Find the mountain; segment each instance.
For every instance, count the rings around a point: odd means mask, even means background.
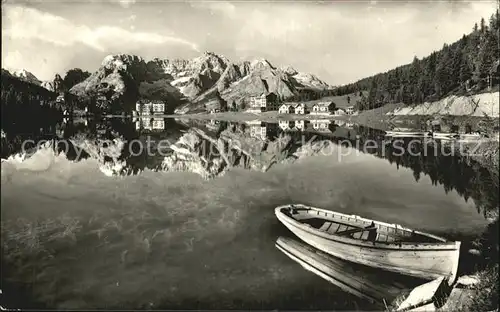
[[[1,74],[1,95],[2,123],[7,122],[11,123],[15,120],[24,119],[28,116],[36,116],[40,118],[48,118],[57,114],[58,107],[51,104],[56,98],[55,94],[37,84],[26,81],[26,79],[20,78],[7,70],[2,69]],[[27,75],[23,78],[31,76]]]
[[[41,86],[50,91],[54,92],[54,85],[53,81],[42,81],[41,84]]]
[[[22,70],[18,70],[11,72],[8,73],[15,77],[16,77],[21,80],[38,85],[41,85],[41,82],[35,75],[28,71],[24,69],[20,69]]]
[[[289,67],[283,69],[277,68],[265,59],[260,59],[251,61],[233,62],[223,56],[210,52],[204,52],[203,54],[190,60],[180,59],[162,59],[156,58],[147,62],[142,57],[126,54],[110,55],[105,58],[97,71],[84,81],[71,88],[70,92],[81,97],[92,97],[105,96],[109,103],[119,103],[125,111],[130,111],[137,99],[154,99],[167,101],[169,112],[183,113],[187,112],[204,111],[207,104],[215,102],[230,102],[242,107],[246,98],[268,92],[273,92],[283,99],[296,95],[305,89],[310,90],[322,90],[331,89],[330,85],[313,75],[299,72]],[[105,109],[111,109],[112,104],[108,105]]]
[[[11,72],[6,69],[2,69],[2,74],[8,75],[14,77],[23,81],[31,83],[42,87],[52,92],[54,92],[54,90],[53,81],[40,81],[35,75],[28,71],[24,69],[19,70]]]
[[[174,105],[182,98],[182,94],[174,87],[169,84],[173,77],[169,75],[155,62],[147,62],[142,58],[138,56],[123,54],[105,56],[98,70],[82,82],[77,84],[70,89],[70,92],[82,98],[93,98],[104,97],[106,100],[101,109],[108,112],[126,111],[129,112],[135,108],[135,102],[139,99],[164,100]]]

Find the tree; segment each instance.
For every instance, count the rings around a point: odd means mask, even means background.
[[[487,27],[485,21],[485,19],[483,18],[481,18],[480,25],[480,32],[483,33],[485,32]]]
[[[498,53],[500,53],[498,37],[498,31],[494,29],[490,29],[485,31],[485,33],[481,35],[479,49],[477,56],[475,60],[475,67],[473,75],[473,78],[477,85],[477,89],[480,90],[486,87],[489,79],[491,79],[490,74],[495,63],[498,59]],[[495,14],[492,18],[491,24],[495,25]]]
[[[54,80],[53,79],[53,84],[54,92],[59,93],[59,92],[63,92],[65,89],[63,80],[59,74],[56,74]]]
[[[82,71],[82,70],[78,68],[73,68],[75,69],[70,69],[66,74],[63,80],[63,84],[66,90],[70,89],[75,85],[83,81],[92,75],[87,71]]]
[[[389,102],[420,103],[424,101],[435,101],[470,84],[479,84],[475,89],[484,88],[489,78],[496,86],[500,81],[500,76],[498,72],[498,64],[500,28],[499,21],[499,11],[497,10],[489,20],[488,26],[484,18],[480,22],[475,24],[471,33],[463,35],[461,39],[449,45],[445,44],[441,50],[432,52],[429,56],[419,59],[415,56],[412,63],[397,67],[384,73],[380,73],[334,89],[331,94],[337,96],[342,96],[359,92],[360,96],[367,91],[368,97],[355,105],[363,109],[374,108]]]

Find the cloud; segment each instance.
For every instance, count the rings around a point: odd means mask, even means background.
[[[184,39],[173,36],[167,36],[151,32],[132,31],[114,26],[100,26],[92,28],[88,26],[75,24],[69,20],[56,15],[40,11],[36,9],[18,6],[4,7],[4,19],[2,27],[3,31],[2,36],[6,36],[12,39],[27,40],[36,39],[48,42],[60,46],[68,46],[81,43],[102,52],[120,45],[124,46],[138,44],[156,45],[169,44],[177,44],[187,46],[196,51],[200,51],[197,45]]]
[[[197,1],[195,2],[190,2],[191,7],[211,10],[212,12],[221,13],[226,16],[230,18],[235,18],[236,12],[236,7],[232,3],[224,1]]]

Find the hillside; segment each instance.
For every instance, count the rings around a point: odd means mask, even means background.
[[[315,93],[329,91],[332,87],[314,75],[299,72],[291,67],[277,68],[268,61],[263,59],[233,63],[225,57],[211,52],[206,52],[191,60],[178,59],[174,60],[156,58],[147,62],[141,57],[123,54],[109,56],[104,59],[98,70],[85,80],[71,88],[70,92],[82,98],[105,97],[108,106],[101,109],[112,111],[118,110],[131,111],[137,99],[146,99],[165,100],[168,104],[168,112],[184,113],[188,112],[205,111],[206,105],[219,105],[227,103],[244,106],[249,96],[259,95],[265,92],[274,92],[282,99],[287,99],[308,91]]]
[[[13,75],[5,69],[2,69],[1,76],[1,100],[2,124],[6,124],[3,122],[12,122],[12,121],[27,115],[31,115],[46,116],[41,114],[51,114],[57,110],[52,106],[52,102],[56,99],[56,94],[34,83],[28,82]]]
[[[28,71],[24,69],[19,70],[13,71],[10,74],[15,77],[19,79],[33,84],[39,85],[43,84],[42,83],[35,75]]]
[[[338,88],[334,91],[335,95],[344,95],[363,90],[368,92],[367,97],[359,103],[357,108],[361,110],[376,108],[387,104],[396,103],[413,104],[436,101],[451,95],[475,94],[498,85],[500,81],[499,56],[500,51],[499,44],[499,10],[491,17],[488,25],[484,19],[473,27],[473,31],[459,40],[449,45],[445,43],[441,50],[432,53],[421,60],[415,57],[412,63],[378,74]]]

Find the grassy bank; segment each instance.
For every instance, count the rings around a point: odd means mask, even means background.
[[[461,301],[457,302],[453,310],[462,311],[480,312],[498,310],[498,285],[499,281],[498,274],[499,261],[498,254],[499,250],[498,237],[498,211],[495,219],[487,228],[483,234],[472,243],[481,251],[480,258],[476,263],[475,271],[472,276],[479,282],[470,287],[470,296]]]

